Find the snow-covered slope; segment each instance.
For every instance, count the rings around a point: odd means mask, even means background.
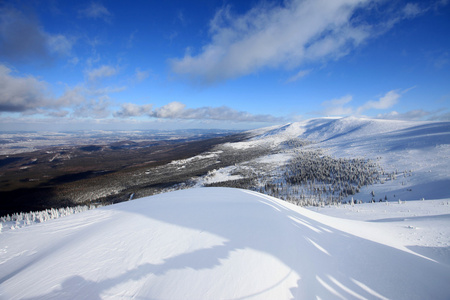
[[[370,191],[374,190],[377,198],[400,199],[404,200],[433,199],[450,198],[450,122],[424,122],[369,119],[352,117],[346,118],[322,118],[287,124],[276,128],[272,127],[255,131],[254,136],[250,141],[233,144],[238,149],[259,146],[270,146],[275,147],[288,140],[295,138],[303,139],[313,142],[310,148],[320,148],[326,150],[327,155],[335,157],[355,158],[362,157],[375,160],[388,172],[397,172],[401,174],[411,171],[411,176],[403,178],[400,177],[395,181],[364,188],[358,197],[365,201],[371,200]]]
[[[427,257],[426,252],[414,253],[414,241],[399,238],[400,231],[388,222],[366,222],[329,217],[255,192],[222,188],[200,188],[174,192],[126,202],[20,229],[0,233],[0,299],[7,299],[409,299],[450,299],[450,264],[439,256]],[[444,234],[439,241],[450,247],[450,235],[447,226],[439,234]],[[444,218],[450,214],[448,202],[440,211]]]
[[[312,119],[301,122],[292,123],[275,128],[271,127],[264,130],[259,130],[252,140],[249,144],[266,140],[277,141],[281,142],[295,137],[312,141],[321,146],[331,146],[345,148],[341,150],[347,153],[352,154],[361,147],[368,148],[368,146],[375,148],[379,153],[381,149],[387,152],[406,149],[432,148],[438,145],[446,145],[450,144],[450,122],[425,122],[370,119],[351,117],[345,118],[326,118]]]

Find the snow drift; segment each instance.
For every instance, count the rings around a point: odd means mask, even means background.
[[[222,188],[199,188],[163,194],[122,203],[24,228],[0,234],[0,299],[268,299],[450,299],[450,266],[444,262],[415,253],[393,234],[388,223],[373,223],[328,217],[255,192]]]

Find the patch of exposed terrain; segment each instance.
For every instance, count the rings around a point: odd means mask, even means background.
[[[245,138],[245,134],[224,135],[208,134],[201,137],[192,137],[188,139],[173,139],[157,141],[146,141],[136,142],[128,140],[106,144],[54,147],[32,152],[0,156],[0,215],[23,211],[40,210],[50,208],[57,208],[82,204],[101,203],[105,204],[119,202],[130,199],[131,194],[146,195],[156,193],[165,188],[179,185],[193,176],[199,176],[206,173],[210,168],[209,164],[199,163],[196,167],[183,171],[177,170],[177,166],[169,164],[175,160],[189,159],[210,150],[216,145],[228,142],[240,141]]]

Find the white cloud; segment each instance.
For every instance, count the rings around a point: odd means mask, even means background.
[[[185,114],[185,109],[186,105],[182,103],[178,102],[171,102],[171,103],[156,109],[152,112],[151,116],[158,118],[183,118],[183,114]]]
[[[0,112],[23,112],[41,107],[49,106],[51,102],[48,96],[47,84],[45,82],[41,81],[36,78],[31,76],[25,77],[18,77],[11,75],[12,70],[3,65],[0,65]]]
[[[321,63],[341,58],[369,39],[374,38],[386,32],[399,22],[408,18],[413,18],[429,10],[431,4],[423,8],[413,3],[403,4],[395,1],[359,0],[285,0],[280,5],[270,4],[265,1],[241,15],[234,15],[228,5],[218,11],[209,23],[210,42],[193,54],[191,46],[182,58],[174,58],[170,60],[172,71],[197,83],[208,84],[250,74],[268,68],[285,68],[290,70],[308,63],[317,62]]]
[[[291,68],[296,67],[305,62],[340,57],[369,37],[370,33],[369,26],[362,24],[357,24],[352,18],[355,11],[363,5],[372,1],[356,0],[324,0],[320,1],[306,0],[292,0],[285,2],[283,6],[260,5],[240,16],[233,16],[228,6],[219,10],[210,24],[211,42],[202,48],[201,52],[197,55],[185,54],[184,58],[171,60],[172,70],[177,73],[190,76],[205,83],[209,83],[252,73],[266,67],[276,68],[281,67]]]
[[[106,77],[110,77],[118,73],[118,70],[115,68],[111,66],[105,65],[103,65],[98,68],[91,70],[87,72],[88,79],[91,81],[93,81],[97,79],[105,78]]]
[[[73,116],[78,117],[92,117],[96,118],[105,117],[110,114],[110,99],[109,94],[123,91],[126,87],[107,87],[94,89],[86,87],[82,84],[72,87],[66,87],[64,93],[58,97],[53,96],[47,83],[32,76],[14,76],[12,70],[5,66],[0,64],[0,112],[15,112],[24,115],[40,114],[59,117],[68,116],[69,111],[73,111]],[[99,71],[98,74],[105,74]]]
[[[395,90],[391,90],[378,100],[376,101],[369,101],[357,109],[358,113],[360,113],[366,110],[373,109],[386,109],[391,107],[395,105],[398,101],[398,99],[402,96]]]

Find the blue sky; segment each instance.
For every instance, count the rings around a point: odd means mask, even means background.
[[[450,120],[450,4],[448,0],[413,1],[327,0],[248,1],[208,0],[186,1],[44,1],[3,1],[0,6],[0,130],[130,129],[222,128],[233,129],[247,129],[324,116],[363,116],[391,119],[418,120]]]

